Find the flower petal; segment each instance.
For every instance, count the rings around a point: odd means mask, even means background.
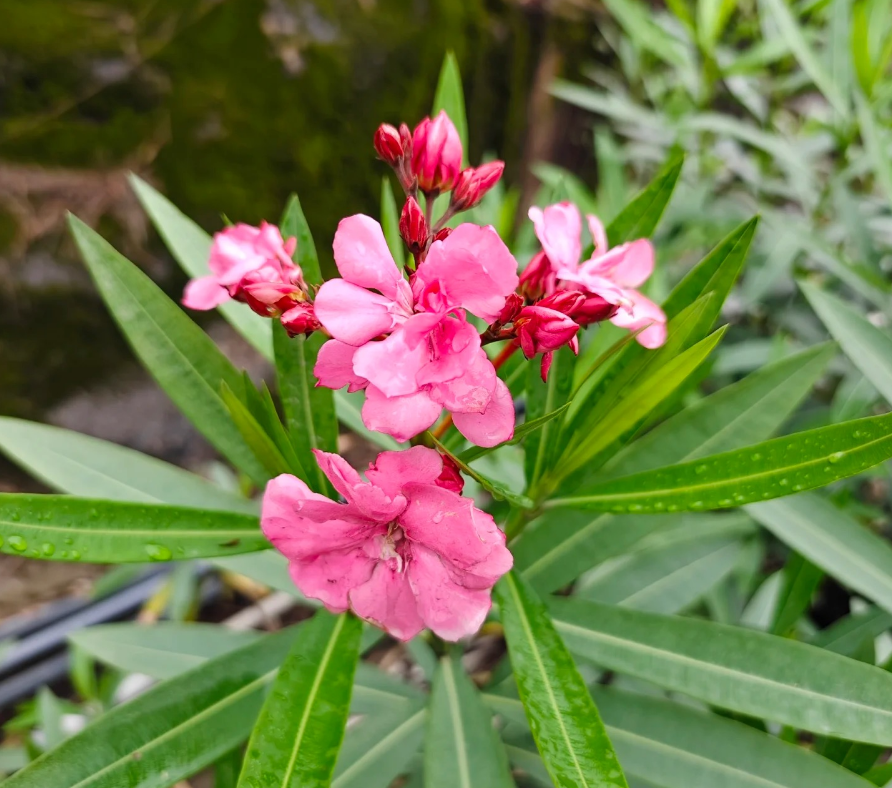
[[[381,488],[362,480],[358,473],[339,455],[314,449],[313,452],[320,467],[337,491],[343,495],[348,503],[371,521],[384,524],[389,523],[404,510],[407,504],[406,500],[402,495],[389,496]]]
[[[404,332],[399,328],[382,341],[369,342],[357,350],[354,357],[354,370],[356,374],[363,377],[389,397],[403,396],[415,393],[420,388],[417,379],[418,373],[430,358],[430,352],[426,343],[419,343],[411,347]]]
[[[449,316],[442,319],[429,334],[429,341],[433,350],[427,362],[416,375],[418,385],[450,381],[464,376],[482,353],[480,339],[477,329],[467,321],[464,312],[460,310],[457,317]]]
[[[376,558],[367,555],[370,543],[348,550],[331,551],[306,560],[290,561],[289,572],[294,583],[304,596],[321,601],[330,612],[337,613],[343,612],[349,608],[349,591],[367,582],[371,576],[377,562]]]
[[[375,289],[392,300],[396,300],[397,296],[398,283],[402,280],[402,276],[393,259],[388,247],[380,224],[370,217],[360,214],[341,219],[334,238],[333,247],[335,262],[342,277],[347,281],[364,288]]]
[[[420,390],[412,394],[396,397],[388,397],[376,387],[370,385],[366,391],[366,399],[362,409],[363,422],[367,428],[390,435],[400,442],[406,441],[428,428],[437,420],[442,409],[441,405],[433,401],[426,390]]]
[[[431,385],[430,390],[431,397],[452,413],[475,413],[482,414],[490,404],[496,384],[497,375],[494,366],[484,351],[478,347],[471,358],[467,360],[467,354],[462,354],[461,358],[465,365],[459,375],[448,381]]]
[[[453,420],[456,427],[467,439],[479,446],[490,447],[511,439],[514,433],[515,415],[511,394],[504,382],[497,378],[490,401],[482,413],[453,411]]]
[[[403,487],[410,484],[434,484],[443,471],[443,461],[438,451],[422,446],[415,446],[403,451],[387,451],[380,453],[375,461],[365,473],[369,481],[379,487],[392,497],[402,493]]]
[[[605,229],[603,224],[599,218],[592,214],[588,214],[586,218],[593,241],[594,247],[594,256],[602,255],[607,252],[609,247]]]
[[[342,279],[333,279],[324,283],[317,294],[314,304],[315,313],[318,319],[334,338],[351,345],[360,346],[378,336],[391,330],[394,325],[391,300]]]
[[[470,589],[455,583],[451,574],[437,554],[419,545],[413,545],[412,558],[407,571],[409,582],[417,600],[417,611],[425,625],[444,640],[453,641],[472,635],[478,631],[491,607],[491,590]]]
[[[482,227],[467,223],[458,226],[445,240],[433,243],[424,262],[418,269],[415,286],[423,290],[431,288],[442,290],[450,308],[461,307],[490,322],[498,317],[506,298],[518,285],[517,262],[492,226]]]
[[[355,373],[353,367],[353,360],[357,347],[333,339],[324,343],[318,352],[317,359],[313,372],[320,385],[333,389],[339,389],[347,385],[349,391],[353,392],[364,388],[368,385],[368,381]]]
[[[581,255],[581,234],[582,226],[580,212],[573,203],[563,202],[542,209],[535,207],[530,208],[528,215],[533,222],[536,234],[553,268],[575,270],[579,263]]]
[[[658,305],[635,290],[625,290],[625,296],[631,303],[631,313],[624,308],[620,308],[616,314],[610,319],[613,324],[631,331],[647,326],[642,332],[637,335],[636,339],[642,346],[652,349],[660,346],[666,342],[666,315]]]
[[[384,629],[393,636],[403,641],[409,641],[425,627],[418,611],[417,603],[405,571],[399,572],[390,566],[390,562],[378,562],[368,582],[350,591],[349,596],[352,609],[360,617],[370,621]]]
[[[182,300],[183,305],[194,310],[210,310],[229,300],[231,296],[226,288],[220,285],[215,276],[211,275],[191,280],[186,286]]]

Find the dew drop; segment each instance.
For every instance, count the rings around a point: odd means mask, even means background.
[[[730,499],[723,499],[718,502],[719,507],[728,507],[732,505],[733,501]]]
[[[664,503],[662,502],[656,502],[653,506],[653,510],[656,511],[663,511],[666,507]]]
[[[164,546],[151,543],[145,544],[145,551],[151,560],[156,561],[169,561],[172,557],[172,553],[170,549]]]
[[[14,511],[10,513],[9,517],[11,521],[17,522],[21,519],[20,514],[19,512],[15,511]]]
[[[754,461],[758,461],[762,459],[762,454],[757,452],[751,455],[751,459]]]
[[[845,452],[840,451],[832,454],[828,457],[828,461],[834,464],[840,461],[846,457]]]
[[[694,470],[697,475],[705,473],[708,469],[707,465],[703,464],[704,465],[700,465],[696,466]]]
[[[27,541],[22,537],[18,535],[13,535],[8,538],[8,543],[11,548],[19,552],[24,552],[28,546]]]
[[[81,556],[80,552],[79,552],[75,550],[71,550],[68,557],[70,560],[75,561],[80,560]]]
[[[55,552],[55,545],[49,542],[41,544],[41,551],[42,555],[48,557],[52,556]]]
[[[747,497],[742,494],[738,493],[734,495],[734,501],[739,503],[743,502],[747,499],[745,498]]]
[[[444,516],[443,512],[438,511],[433,515],[432,519],[433,523],[438,524],[442,522]]]
[[[863,438],[864,434],[861,430],[857,430],[853,432],[853,438],[858,439]]]
[[[691,502],[690,508],[694,510],[701,510],[705,508],[705,506],[704,502],[700,501],[696,501],[692,503]]]
[[[803,485],[799,484],[792,486],[792,490],[797,492],[802,490],[803,489]]]
[[[63,540],[66,545],[71,545],[73,544],[73,540],[70,538],[67,538]]]
[[[630,504],[628,508],[629,513],[630,512],[640,512],[642,511],[644,507],[642,505],[638,504]]]
[[[676,504],[671,504],[667,506],[667,511],[671,512],[675,512],[679,510],[680,507]]]
[[[621,505],[618,505],[611,507],[611,511],[615,513],[625,513],[626,511],[626,507]]]
[[[785,478],[783,478],[779,480],[778,484],[783,487],[788,486],[789,484],[789,480]]]

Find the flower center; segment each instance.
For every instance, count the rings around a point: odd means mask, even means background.
[[[380,560],[386,562],[392,559],[396,561],[396,572],[401,573],[405,566],[405,560],[399,548],[405,537],[403,530],[396,522],[391,522],[388,526],[388,530],[383,540],[380,553]]]

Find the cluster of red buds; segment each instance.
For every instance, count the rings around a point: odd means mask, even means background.
[[[463,149],[457,130],[445,112],[441,111],[435,118],[424,118],[412,133],[405,123],[398,128],[384,123],[377,130],[374,137],[374,147],[380,158],[392,167],[406,195],[406,200],[400,217],[400,233],[417,263],[422,261],[431,244],[448,236],[447,222],[458,213],[475,207],[498,181],[504,171],[504,162],[496,161],[462,169]],[[438,195],[451,192],[449,206],[435,222],[431,214],[434,202]],[[426,210],[422,210],[418,192],[423,195]]]

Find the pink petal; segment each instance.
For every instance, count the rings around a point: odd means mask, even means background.
[[[494,229],[466,223],[458,226],[445,240],[433,243],[423,264],[419,268],[415,279],[425,289],[437,283],[444,292],[450,307],[462,307],[489,322],[497,319],[507,296],[518,287],[517,262]]]
[[[513,557],[505,546],[506,538],[490,515],[476,508],[473,501],[444,488],[429,484],[414,484],[403,487],[410,503],[398,520],[413,547],[418,544],[438,554],[443,561],[448,563],[455,582],[468,588],[490,588],[513,566]]]
[[[424,628],[424,624],[418,612],[417,603],[405,571],[398,572],[387,563],[378,562],[368,582],[350,591],[349,596],[352,609],[360,617],[376,624],[398,639],[404,641],[410,640]]]
[[[211,247],[208,265],[212,273],[216,275],[220,283],[226,286],[235,285],[249,272],[257,269],[267,262],[269,255],[267,251],[257,246],[261,233],[260,228],[240,223],[216,233]]]
[[[337,613],[343,612],[349,608],[349,592],[369,580],[377,562],[376,557],[371,557],[367,554],[370,543],[348,550],[341,550],[329,552],[304,560],[290,561],[289,572],[294,583],[304,596],[321,601],[330,612]]]
[[[358,214],[341,220],[334,238],[333,247],[335,262],[342,277],[349,282],[364,288],[375,289],[392,300],[396,300],[398,283],[402,280],[402,276],[393,259],[388,247],[380,224],[368,216]]]
[[[465,360],[466,354],[461,357],[466,362],[461,374],[448,381],[431,385],[430,390],[431,397],[452,413],[475,413],[482,414],[490,404],[496,384],[497,372],[483,349],[477,348],[470,360]]]
[[[626,290],[625,295],[631,303],[631,314],[622,306],[610,320],[613,324],[631,331],[635,331],[644,326],[649,326],[636,336],[636,340],[643,346],[651,349],[661,346],[666,341],[666,319],[665,314],[659,306],[635,290]]]
[[[386,532],[386,528],[356,517],[351,507],[337,503],[321,495],[312,492],[303,481],[284,473],[268,483],[263,499],[261,517],[261,529],[272,544],[290,560],[303,560],[327,552],[355,547],[380,532]]]
[[[357,350],[354,356],[354,370],[357,375],[363,377],[389,397],[394,397],[412,394],[418,390],[417,376],[422,367],[429,361],[430,351],[425,343],[419,343],[413,348],[409,346],[405,333],[398,329],[382,341],[369,342]]]
[[[542,208],[534,207],[530,208],[528,215],[533,222],[536,234],[553,268],[558,269],[565,268],[573,270],[578,266],[581,255],[581,217],[577,207],[568,201]]]
[[[441,405],[433,401],[426,390],[420,390],[413,394],[389,398],[376,387],[370,385],[366,391],[366,399],[362,409],[363,422],[367,428],[390,435],[400,442],[406,441],[430,427],[438,418],[442,409]]]
[[[589,214],[586,217],[590,232],[594,245],[594,256],[602,255],[608,251],[609,247],[605,229],[603,224],[597,216]]]
[[[464,376],[483,352],[480,346],[480,338],[476,328],[466,321],[462,312],[458,318],[450,316],[441,320],[430,334],[429,340],[433,350],[426,364],[418,371],[416,378],[418,385],[451,381]],[[492,387],[490,382],[488,390]]]
[[[324,283],[318,292],[314,304],[315,313],[318,319],[334,338],[351,345],[359,346],[392,329],[394,325],[391,300],[342,279],[333,279]]]
[[[314,449],[313,452],[320,467],[337,491],[341,493],[348,503],[371,521],[387,524],[400,514],[407,505],[406,499],[400,495],[390,497],[381,488],[362,480],[357,472],[339,455]]]
[[[408,579],[417,601],[417,611],[425,625],[446,641],[454,641],[475,634],[483,623],[491,607],[490,591],[469,589],[455,583],[450,573],[437,554],[419,545],[413,545],[412,556],[408,569]]]
[[[357,347],[332,339],[323,344],[319,351],[313,373],[320,385],[333,389],[339,389],[345,386],[352,392],[365,388],[369,381],[354,373],[353,360]]]
[[[380,453],[375,461],[366,472],[366,477],[390,496],[401,494],[404,486],[412,484],[434,484],[442,472],[443,461],[438,451],[422,446],[415,446],[403,451],[387,451]]]
[[[654,247],[648,239],[640,239],[619,247],[624,250],[623,257],[616,267],[613,279],[626,288],[635,288],[643,284],[652,274],[654,267]]]
[[[186,286],[182,300],[183,305],[193,310],[210,310],[229,300],[230,296],[228,290],[219,284],[216,277],[212,275],[191,280]]]
[[[513,403],[510,392],[504,382],[497,378],[488,406],[482,413],[473,413],[453,412],[453,420],[456,427],[468,440],[482,447],[491,447],[513,438],[515,415]]]

